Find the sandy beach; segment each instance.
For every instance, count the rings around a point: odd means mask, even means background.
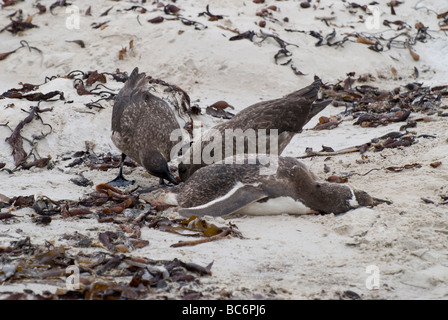
[[[316,75],[321,78],[328,94],[348,78],[353,79],[352,87],[371,86],[388,93],[399,87],[402,94],[412,91],[408,84],[431,88],[448,85],[448,20],[448,3],[444,0],[379,1],[367,7],[371,1],[310,0],[310,8],[304,8],[299,1],[210,0],[163,2],[74,0],[69,4],[43,1],[4,1],[0,14],[0,91],[0,179],[0,224],[0,299],[32,289],[17,297],[31,299],[44,291],[48,297],[65,291],[66,276],[45,277],[22,273],[21,265],[28,255],[9,250],[13,242],[28,238],[36,248],[64,247],[67,256],[102,253],[155,260],[178,260],[203,266],[213,263],[210,274],[202,275],[195,281],[162,287],[131,297],[135,299],[324,299],[447,299],[448,293],[448,90],[442,87],[438,101],[430,108],[413,109],[406,121],[385,123],[374,127],[355,125],[356,113],[346,111],[355,106],[352,102],[332,104],[311,120],[301,133],[295,136],[282,155],[300,158],[323,181],[333,175],[348,178],[347,184],[389,202],[366,208],[359,208],[340,215],[299,215],[238,216],[229,219],[206,217],[206,221],[221,227],[234,225],[241,234],[193,246],[171,247],[173,243],[186,240],[185,236],[148,227],[148,222],[140,224],[138,240],[147,241],[147,245],[122,252],[105,247],[98,234],[124,231],[119,223],[101,223],[96,213],[80,216],[53,215],[49,224],[35,223],[38,215],[31,206],[23,207],[9,204],[7,199],[20,196],[47,197],[55,201],[79,201],[95,191],[95,187],[113,179],[119,169],[97,170],[87,162],[121,154],[110,139],[113,101],[108,94],[90,94],[105,91],[117,94],[124,84],[112,76],[124,71],[128,74],[136,67],[147,75],[183,89],[202,113],[192,118],[205,129],[227,120],[208,115],[204,110],[216,101],[224,100],[235,108],[225,110],[235,113],[256,102],[277,98],[310,84]],[[326,145],[336,151],[365,144],[397,130],[413,138],[411,145],[326,156],[305,157],[307,147],[318,153]],[[41,167],[35,165],[26,169],[15,164],[12,146],[6,140],[36,105],[42,111],[20,130],[28,162],[45,158],[49,160]],[[125,175],[138,186],[145,188],[157,186],[158,178],[152,177],[141,167],[124,166]],[[100,276],[90,273],[83,285],[88,286],[99,280],[127,284],[130,277]],[[330,130],[314,130],[322,116],[339,118],[338,126]],[[105,73],[106,83],[98,81],[88,86],[79,71]],[[13,88],[23,88],[25,83],[38,86],[16,98],[3,94]],[[79,233],[93,241],[89,247],[80,247],[68,236]],[[52,98],[32,101],[22,95],[36,92],[45,94],[57,92]],[[253,39],[231,39],[248,31],[254,31]],[[81,175],[90,182],[82,187],[72,181]],[[77,79],[82,79],[88,94],[80,94]],[[159,215],[176,218],[175,207]],[[170,93],[162,92],[161,97],[170,101]],[[83,157],[84,162],[72,166],[74,160]],[[74,77],[66,76],[77,70]]]

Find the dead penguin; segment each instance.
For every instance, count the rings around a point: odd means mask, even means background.
[[[243,134],[249,129],[253,129],[258,139],[258,134],[259,130],[265,130],[267,138],[264,152],[256,151],[259,153],[270,153],[270,130],[276,128],[278,136],[278,143],[276,155],[280,155],[295,135],[300,132],[305,124],[332,102],[332,100],[317,100],[319,89],[322,83],[320,79],[316,79],[311,85],[291,93],[281,98],[257,103],[246,108],[238,113],[231,119],[214,127],[203,134],[200,140],[193,143],[178,166],[179,175],[181,180],[186,181],[196,170],[208,164],[202,158],[198,161],[194,159],[195,148],[199,148],[201,153],[207,145],[206,141],[214,140],[211,136],[217,133],[222,136],[221,141],[225,141],[225,132],[229,129],[234,131],[238,129],[242,130]],[[230,155],[225,153],[225,145],[223,142],[222,147],[222,158],[218,160]],[[248,152],[247,137],[244,148],[244,153],[257,153],[255,152]],[[239,154],[236,150],[236,143],[234,143],[233,150],[233,154]]]
[[[236,213],[252,215],[279,214],[304,214],[314,212],[340,214],[357,207],[373,205],[373,200],[366,192],[353,189],[346,185],[322,182],[301,162],[294,158],[288,157],[279,157],[275,160],[265,155],[244,155],[245,163],[236,160],[242,156],[233,157],[233,163],[227,164],[229,157],[222,162],[209,165],[198,170],[186,181],[168,191],[159,191],[156,201],[179,206],[178,212],[185,216],[197,215],[224,216]],[[270,166],[276,166],[276,172],[269,174],[262,171]],[[254,164],[248,163],[249,158],[253,160]]]
[[[122,151],[122,161],[118,178],[108,183],[114,185],[125,185],[130,183],[122,177],[122,167],[125,157],[128,156],[140,165],[144,167],[150,174],[160,178],[160,183],[163,184],[165,179],[174,184],[179,184],[170,171],[167,162],[170,161],[170,152],[176,142],[170,140],[170,134],[175,130],[179,130],[180,126],[173,111],[168,104],[163,100],[150,93],[150,87],[145,73],[139,73],[137,68],[135,68],[124,86],[116,96],[112,116],[112,140],[118,149]]]

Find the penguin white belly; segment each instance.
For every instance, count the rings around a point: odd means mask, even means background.
[[[351,208],[356,208],[360,206],[356,198],[354,191],[351,189],[350,189],[352,196],[352,198],[348,200],[349,202],[350,209]]]
[[[290,197],[279,197],[273,198],[263,202],[255,202],[245,207],[238,211],[239,214],[254,215],[268,215],[289,214],[293,214],[297,215],[306,214],[310,213],[312,210],[306,206],[299,200],[295,200]]]

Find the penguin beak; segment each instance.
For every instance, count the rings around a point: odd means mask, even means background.
[[[169,172],[167,172],[166,177],[166,179],[175,185],[178,185],[179,183],[175,177]]]

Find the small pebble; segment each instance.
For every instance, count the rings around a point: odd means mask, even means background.
[[[306,1],[304,1],[300,3],[300,6],[303,8],[308,8],[312,5],[308,2]]]

